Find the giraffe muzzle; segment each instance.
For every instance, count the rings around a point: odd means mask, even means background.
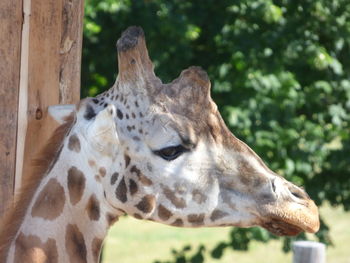
[[[294,236],[303,231],[311,233],[316,233],[319,229],[320,225],[318,209],[313,200],[311,200],[307,193],[302,189],[287,181],[281,178],[277,178],[273,184],[273,188],[277,198],[275,201],[262,205],[261,210],[262,220],[260,225],[268,230],[272,233],[277,235]]]

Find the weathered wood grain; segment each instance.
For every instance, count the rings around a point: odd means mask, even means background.
[[[0,3],[0,87],[0,108],[1,106],[0,121],[1,125],[0,132],[0,218],[6,205],[12,199],[13,193],[15,166],[16,141],[17,121],[17,107],[19,87],[20,65],[21,32],[22,28],[22,5],[21,1],[5,0],[1,0]]]
[[[79,101],[80,97],[81,56],[82,46],[83,19],[84,11],[84,1],[82,0],[77,1],[63,0],[62,9],[62,18],[60,56],[59,95],[59,104],[70,104]]]

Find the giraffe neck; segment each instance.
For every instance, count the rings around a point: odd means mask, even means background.
[[[129,91],[119,90],[117,84],[108,91],[89,101],[84,117],[89,122],[110,104],[114,104],[117,111],[115,121],[122,134],[127,134],[124,139],[122,135],[119,144],[112,143],[113,147],[109,147],[106,152],[99,150],[100,143],[93,145],[76,128],[76,123],[63,142],[62,150],[58,153],[58,157],[47,174],[41,180],[39,185],[25,208],[25,213],[17,230],[13,236],[10,246],[6,254],[8,262],[46,262],[45,258],[58,262],[97,262],[101,246],[110,226],[117,220],[119,215],[124,214],[123,208],[126,198],[126,192],[123,171],[128,167],[130,160],[127,148],[122,151],[123,142],[129,138],[135,141],[135,145],[128,143],[129,147],[135,147],[143,131],[137,128],[137,122],[143,121],[145,111],[149,104],[144,93],[136,96]],[[113,193],[119,202],[113,205],[108,203],[106,195]]]
[[[87,143],[73,131],[66,139],[62,150],[56,162],[49,173],[43,178],[27,209],[23,220],[10,246],[7,262],[46,262],[45,257],[51,262],[98,262],[100,249],[109,227],[122,213],[108,204],[105,198],[103,183],[106,177],[111,175],[111,171],[116,172],[118,167],[113,167],[112,158],[115,162],[118,157],[93,152]]]

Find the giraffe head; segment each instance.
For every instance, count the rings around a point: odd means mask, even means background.
[[[178,78],[168,84],[164,84],[155,76],[152,63],[149,58],[142,29],[135,27],[131,27],[123,33],[117,44],[119,65],[119,75],[113,88],[92,100],[91,105],[96,112],[112,103],[116,108],[116,115],[115,119],[118,142],[119,155],[110,174],[104,178],[104,186],[106,190],[106,197],[110,205],[136,217],[176,226],[192,227],[205,226],[233,226],[246,227],[259,225],[278,235],[296,235],[302,231],[315,232],[319,229],[318,209],[305,191],[272,172],[252,150],[229,131],[221,117],[210,95],[210,82],[206,73],[198,67],[191,67],[183,71]]]

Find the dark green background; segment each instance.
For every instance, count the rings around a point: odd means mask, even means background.
[[[115,44],[122,31],[131,25],[141,25],[145,31],[148,48],[157,74],[165,83],[177,77],[182,70],[192,65],[202,66],[208,73],[212,83],[212,95],[229,127],[235,135],[249,144],[267,163],[271,169],[299,185],[302,185],[319,206],[324,202],[350,209],[350,137],[349,133],[350,107],[350,0],[281,0],[277,1],[263,0],[222,1],[138,0],[86,0],[84,32],[82,80],[82,96],[93,96],[107,89],[112,85],[117,74],[116,50]],[[274,237],[261,228],[233,229],[230,237],[219,244],[211,255],[218,258],[225,248],[247,249],[250,240],[254,239],[265,242]],[[176,252],[174,258],[168,262],[202,262],[203,248],[199,247]],[[326,217],[317,236],[323,242],[330,243]],[[290,240],[283,237],[283,248],[288,251]]]

